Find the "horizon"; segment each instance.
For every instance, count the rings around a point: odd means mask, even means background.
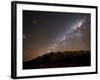
[[[60,12],[62,13],[57,12],[53,12],[37,11],[31,11],[23,10],[23,59],[24,61],[28,61],[31,60],[40,55],[44,55],[45,53],[59,51],[68,51],[85,50],[92,50],[90,49],[91,43],[90,43],[91,38],[90,31],[91,33],[90,28],[91,27],[90,25],[91,21],[90,20],[91,15],[86,13],[74,13]]]

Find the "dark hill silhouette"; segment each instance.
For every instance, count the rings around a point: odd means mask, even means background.
[[[63,52],[52,52],[45,54],[42,56],[40,56],[30,61],[24,62],[23,63],[23,69],[31,69],[46,68],[52,68],[67,67],[73,67],[86,66],[90,66],[91,65],[90,61],[91,63],[90,59],[91,55],[90,57],[90,51],[65,51]]]

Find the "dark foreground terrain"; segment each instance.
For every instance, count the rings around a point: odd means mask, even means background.
[[[46,54],[45,54],[42,56],[40,56],[30,61],[24,62],[23,63],[23,69],[32,69],[47,68],[52,68],[67,67],[73,67],[86,66],[90,66],[91,65],[90,61],[91,62],[90,60],[91,56],[89,51],[65,51],[63,52],[53,52]]]

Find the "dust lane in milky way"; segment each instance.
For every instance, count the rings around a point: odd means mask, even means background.
[[[69,13],[59,12],[61,13],[56,12],[52,12],[34,11],[25,11],[24,9],[23,14],[23,57],[24,61],[27,61],[31,60],[48,52],[50,52],[54,50],[56,47],[56,51],[79,50],[90,50],[90,16],[91,18],[90,14],[74,13]],[[60,46],[57,45],[61,44],[60,45]]]

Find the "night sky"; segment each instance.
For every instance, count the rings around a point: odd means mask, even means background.
[[[86,50],[90,51],[90,18],[91,17],[90,14],[77,13],[73,13],[55,12],[32,11],[28,11],[24,10],[23,13],[23,59],[24,61],[28,61],[33,59],[46,53],[56,51],[71,51],[82,50]]]

